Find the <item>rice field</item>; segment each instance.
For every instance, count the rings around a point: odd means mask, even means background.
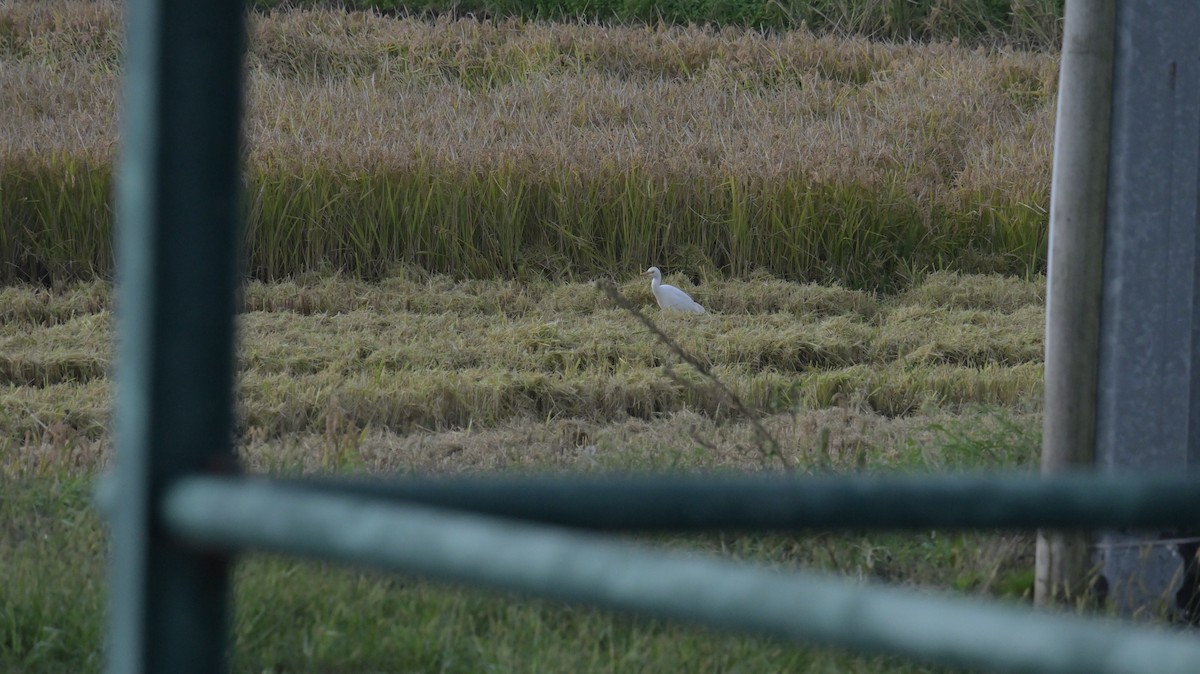
[[[1057,56],[1050,52],[942,44],[880,43],[853,36],[724,28],[415,17],[310,9],[252,14],[246,79],[245,270],[238,320],[235,448],[247,471],[272,474],[779,470],[781,463],[804,472],[1025,469],[1035,466],[1040,442],[1046,219]],[[117,146],[121,4],[110,0],[0,3],[0,212],[0,569],[0,670],[34,673],[101,669],[106,547],[104,526],[88,502],[92,480],[112,465],[113,325],[111,182]],[[237,567],[235,672],[687,671],[929,672],[924,665],[789,645],[351,569],[253,555]],[[1032,586],[1032,539],[1023,533],[933,531],[903,534],[711,535],[652,539],[783,569],[818,569],[859,578],[1027,602]],[[704,315],[662,315],[638,272],[653,264],[708,309]],[[689,365],[598,285],[609,282],[704,369]]]
[[[742,278],[758,270],[792,280],[896,291],[930,270],[1034,276],[1044,270],[1057,56],[1053,53],[939,44],[888,44],[795,31],[769,34],[744,29],[404,18],[357,12],[298,10],[252,16],[246,79],[246,271],[253,279],[278,280],[316,271],[378,280],[407,265],[460,278],[557,278],[575,281],[647,264]],[[0,53],[0,104],[10,113],[0,137],[0,230],[0,281],[88,280],[111,277],[111,192],[120,72],[119,4],[56,0],[6,4]]]

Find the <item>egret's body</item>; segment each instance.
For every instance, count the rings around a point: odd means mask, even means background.
[[[651,267],[641,274],[651,278],[651,290],[659,306],[664,310],[677,311],[701,314],[705,313],[705,309],[697,303],[685,292],[671,285],[663,284],[661,271],[656,267]]]

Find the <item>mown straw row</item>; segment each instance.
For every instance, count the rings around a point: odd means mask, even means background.
[[[715,420],[688,410],[648,420],[631,418],[620,422],[592,423],[577,418],[509,422],[491,428],[453,429],[407,435],[374,428],[365,432],[350,424],[331,423],[320,433],[289,434],[276,439],[249,433],[239,448],[247,468],[252,471],[306,473],[335,470],[364,471],[379,474],[403,472],[434,473],[512,470],[566,470],[584,472],[600,470],[760,470],[764,464],[750,420]],[[780,441],[782,452],[802,466],[839,471],[865,470],[1014,468],[1031,466],[1037,459],[1039,419],[1037,412],[967,410],[890,418],[865,410],[837,407],[768,415],[756,421]]]
[[[452,283],[435,279],[393,279],[391,287],[325,279],[312,284],[313,298],[298,300],[297,287],[249,286],[247,297],[272,311],[253,310],[240,317],[239,390],[241,431],[270,439],[291,433],[319,433],[333,419],[357,429],[386,428],[398,433],[433,428],[488,427],[523,419],[579,419],[600,423],[692,410],[718,420],[737,415],[722,395],[672,358],[632,317],[609,306],[593,287],[532,284],[525,293],[510,281]],[[751,409],[764,412],[845,405],[893,417],[980,404],[1035,409],[1041,390],[1042,284],[992,278],[937,275],[907,295],[882,301],[861,293],[783,283],[776,280],[712,283],[690,288],[685,279],[671,278],[710,305],[711,313],[698,317],[661,316],[661,323],[683,347],[713,369]],[[53,426],[72,436],[95,440],[106,436],[111,366],[111,315],[96,285],[56,293],[32,288],[5,290],[12,306],[48,306],[51,312],[36,317],[18,313],[0,327],[0,401],[6,412],[0,437],[19,445],[41,438]],[[780,291],[781,305],[754,304],[754,282]],[[722,311],[721,299],[741,287],[748,302]],[[627,290],[641,304],[652,302],[642,283]],[[1020,296],[1032,297],[1034,303],[1016,306]],[[803,299],[824,297],[826,306]]]
[[[471,319],[448,315],[349,313],[333,317],[248,314],[242,322],[241,369],[257,374],[298,376],[365,372],[393,378],[403,372],[454,371],[494,368],[559,376],[614,375],[663,366],[668,356],[631,320],[619,311],[606,310],[585,319],[572,315],[546,322],[541,318],[508,320],[485,316]],[[1041,359],[1041,311],[1033,308],[1010,315],[919,308],[892,312],[879,326],[840,316],[817,321],[788,315],[718,316],[711,314],[685,325],[675,318],[664,318],[664,328],[677,332],[677,342],[704,365],[748,373],[772,372],[794,374],[866,364],[883,366],[894,362],[909,367],[948,365],[975,367],[1035,363]],[[98,315],[12,337],[0,337],[0,385],[43,386],[105,378],[110,367],[108,316]]]
[[[795,280],[835,280],[857,287],[897,288],[926,268],[1031,273],[1043,268],[1056,58],[1046,54],[972,51],[949,45],[887,45],[794,32],[768,37],[754,31],[397,19],[362,13],[293,11],[256,18],[251,28],[247,118],[247,268],[253,276],[272,279],[310,271],[342,271],[378,279],[404,263],[463,277],[495,276],[577,278],[653,262],[738,276],[759,268]],[[15,113],[0,138],[0,231],[0,279],[84,278],[111,273],[111,189],[119,51],[117,7],[104,1],[74,4],[17,2],[2,10],[7,27],[0,49],[0,103]]]
[[[323,372],[308,375],[245,373],[238,385],[240,431],[274,439],[289,433],[317,433],[335,419],[346,419],[355,428],[386,428],[398,433],[447,428],[489,427],[518,420],[573,418],[595,423],[652,418],[689,409],[717,419],[734,418],[723,396],[692,377],[689,385],[667,378],[661,369],[566,375],[538,372],[516,372],[500,368],[476,368],[457,371],[411,371],[346,374]],[[856,406],[888,417],[983,406],[1034,409],[1042,388],[1042,366],[1033,363],[1010,367],[921,366],[851,367],[793,374],[770,371],[755,374],[718,367],[714,371],[747,405],[759,410],[813,409],[841,405]],[[48,434],[61,433],[65,438],[95,440],[107,437],[111,391],[107,380],[94,379],[84,383],[64,383],[47,386],[0,386],[0,400],[4,405],[2,444],[9,448],[36,447]]]
[[[544,318],[547,322],[565,314],[584,316],[609,307],[593,285],[585,283],[519,282],[508,280],[458,280],[408,269],[405,273],[373,284],[347,277],[313,276],[283,283],[248,282],[241,291],[242,311],[307,315],[361,312],[436,314]],[[1010,314],[1045,305],[1045,278],[1027,280],[991,275],[965,276],[953,273],[936,273],[926,277],[904,294],[886,297],[840,287],[793,283],[758,272],[746,280],[689,277],[668,270],[665,280],[688,289],[718,314],[790,314],[816,319],[838,316],[873,322],[885,308],[911,307]],[[28,285],[0,286],[0,335],[17,334],[113,309],[111,285],[98,281],[45,288]],[[645,280],[632,280],[638,269],[632,269],[620,279],[619,290],[637,303],[649,303],[653,300]]]

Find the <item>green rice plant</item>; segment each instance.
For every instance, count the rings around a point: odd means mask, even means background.
[[[721,252],[724,258],[729,261],[730,271],[736,275],[744,274],[753,257],[751,253],[757,236],[752,223],[757,222],[752,219],[753,204],[746,202],[748,195],[741,188],[737,181],[731,178],[721,186],[721,192],[727,192],[729,200],[728,209],[728,243]]]
[[[1016,240],[1007,250],[1004,237],[987,237],[979,230],[932,229],[921,214],[902,197],[868,193],[854,186],[818,189],[786,184],[779,186],[730,179],[712,188],[701,182],[662,181],[634,169],[596,176],[597,184],[588,189],[574,177],[549,183],[509,165],[485,173],[444,171],[418,166],[410,173],[344,175],[316,168],[303,178],[260,179],[252,190],[248,245],[251,275],[274,279],[313,270],[330,269],[377,279],[394,266],[407,264],[460,276],[513,276],[523,269],[568,278],[659,264],[712,270],[737,276],[759,268],[787,277],[891,290],[905,285],[921,271],[956,264],[955,258],[970,252],[1006,256],[1002,266],[1032,273],[1044,262],[1044,240]],[[566,223],[571,219],[586,226],[583,232]]]
[[[1049,48],[1057,47],[1061,37],[1062,0],[789,0],[769,4],[732,0],[717,2],[649,2],[645,0],[590,0],[469,0],[451,5],[440,0],[344,0],[338,4],[349,8],[436,14],[459,12],[494,17],[513,17],[561,20],[637,21],[660,25],[664,23],[754,27],[779,31],[805,29],[845,36],[856,35],[889,40],[961,40],[966,43],[1003,44]],[[255,0],[253,6],[261,10],[280,7],[326,7],[328,0]]]
[[[19,279],[35,281],[88,279],[110,275],[113,265],[111,239],[112,215],[110,205],[111,171],[108,166],[96,165],[65,153],[35,158],[15,156],[0,165],[0,242],[0,281]]]
[[[1062,36],[1064,0],[1024,0],[1011,2],[1011,13],[1010,34],[1018,38],[1018,44],[1036,47],[1040,45],[1060,45]]]
[[[1029,274],[1034,270],[1046,269],[1049,234],[1048,201],[1043,197],[1033,200],[1023,201],[1007,195],[999,198],[978,198],[976,202],[982,204],[979,208],[979,225],[985,238],[988,232],[992,235],[986,239],[992,246],[980,246],[989,254],[1002,260],[995,271],[1002,273]]]
[[[246,186],[249,209],[245,235],[245,250],[247,270],[251,277],[271,279],[285,275],[290,270],[301,268],[304,261],[304,250],[312,224],[307,222],[313,213],[320,211],[317,181],[293,176],[276,175],[272,176],[256,176]]]
[[[548,259],[545,267],[554,268],[548,261],[553,260],[563,267],[570,266],[568,260],[579,260],[584,269],[602,269],[611,252],[611,236],[599,208],[604,199],[598,197],[596,185],[586,182],[577,170],[563,170],[546,177],[544,183],[536,183],[534,188],[539,192],[544,209],[538,222],[544,229],[545,242],[548,249],[555,251],[556,255]]]

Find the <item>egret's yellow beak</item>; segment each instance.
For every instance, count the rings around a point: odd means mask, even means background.
[[[645,272],[640,273],[640,276],[645,277],[647,277],[652,276],[652,272],[647,271]]]

